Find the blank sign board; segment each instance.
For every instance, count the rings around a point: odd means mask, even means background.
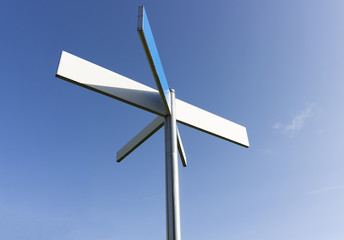
[[[140,38],[152,71],[158,90],[160,94],[167,113],[170,113],[170,93],[169,88],[163,68],[151,29],[148,19],[147,15],[143,6],[140,6],[139,9],[138,22],[138,26],[137,30],[139,34]]]
[[[81,86],[127,103],[161,116],[167,116],[162,100],[158,91],[154,89],[116,73],[111,71],[66,52],[62,52],[58,69],[56,76],[60,78]],[[218,116],[202,109],[180,100],[176,98],[176,118],[178,122],[218,137],[245,147],[249,147],[249,145],[246,128],[240,125]]]
[[[100,93],[127,103],[151,112],[162,116],[166,116],[166,113],[158,91],[145,85],[130,79],[111,71],[85,60],[64,51],[63,50],[60,60],[56,76],[60,78]]]

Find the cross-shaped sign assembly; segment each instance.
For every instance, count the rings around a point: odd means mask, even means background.
[[[62,79],[145,110],[154,113],[158,115],[155,119],[122,148],[117,153],[117,162],[121,161],[163,126],[165,126],[166,178],[167,240],[181,240],[180,223],[179,190],[178,160],[177,148],[184,168],[187,164],[181,138],[175,122],[178,122],[223,139],[245,147],[249,147],[248,138],[246,128],[180,100],[175,98],[175,91],[169,88],[146,13],[144,7],[140,5],[139,9],[137,30],[151,68],[158,90],[149,87],[82,59],[64,51],[62,52],[56,76]]]

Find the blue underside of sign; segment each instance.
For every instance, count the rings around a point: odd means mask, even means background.
[[[157,86],[163,101],[168,114],[170,113],[170,91],[161,62],[156,45],[154,39],[145,9],[142,7],[140,7],[139,12],[139,21],[138,30],[147,55],[148,59],[150,63]]]

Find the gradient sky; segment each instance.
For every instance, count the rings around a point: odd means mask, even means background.
[[[152,114],[56,78],[55,75],[61,51],[66,51],[154,88],[155,84],[136,30],[138,5],[145,5],[169,86],[175,89],[178,98],[247,127],[251,146],[247,149],[184,126],[179,126],[189,164],[187,168],[180,167],[181,223],[182,239],[207,240],[211,239],[260,240],[344,240],[344,103],[344,2],[340,0],[288,0],[158,1],[51,1],[2,1],[0,9],[0,66],[2,90],[0,97],[0,239],[13,240],[60,240],[165,239],[164,132],[160,130],[121,163],[115,163],[115,153],[154,118]]]

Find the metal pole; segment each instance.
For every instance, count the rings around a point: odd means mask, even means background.
[[[179,191],[179,181],[178,164],[177,141],[177,131],[175,111],[175,93],[173,89],[170,89],[171,105],[171,115],[165,117],[165,135],[166,167],[166,200],[167,222],[167,240],[181,240],[180,221],[180,214]]]

